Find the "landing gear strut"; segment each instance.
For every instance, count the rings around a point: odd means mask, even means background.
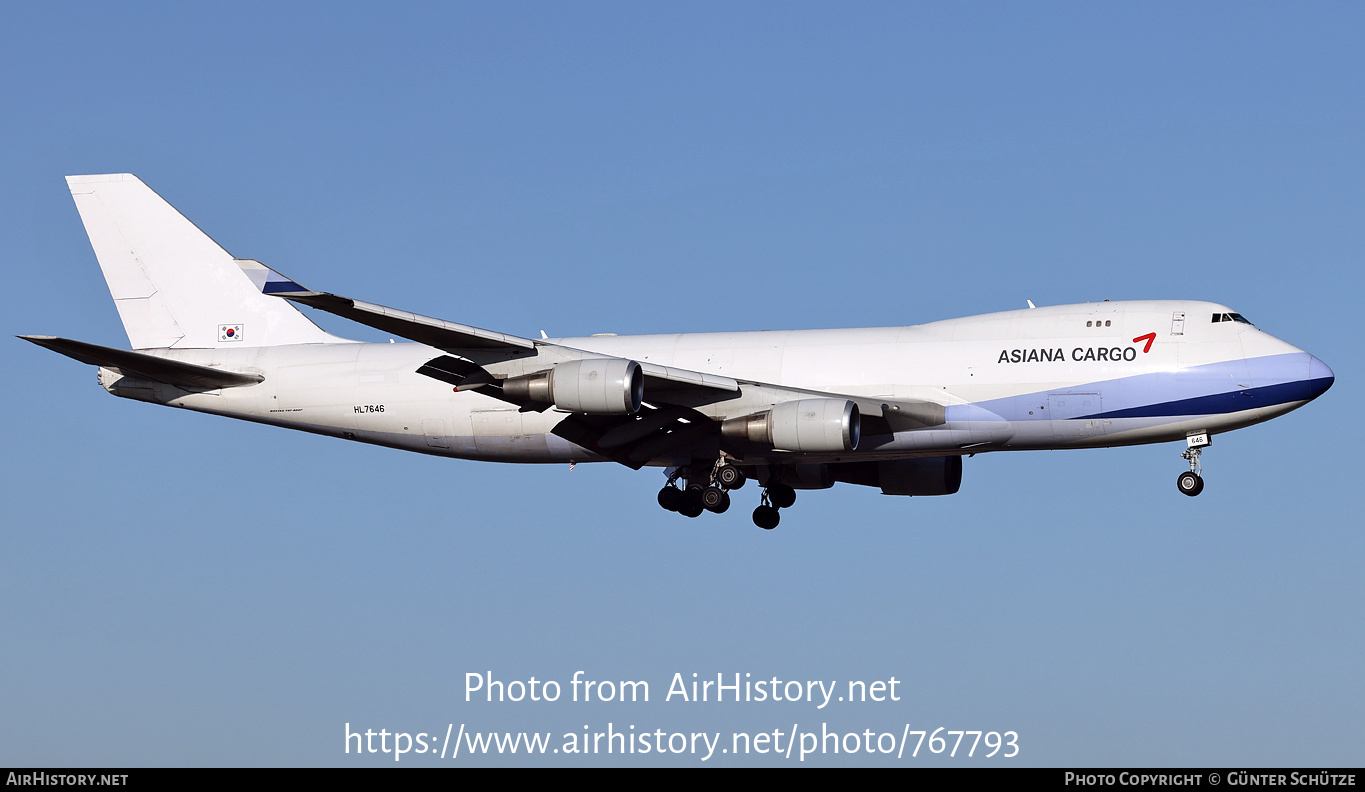
[[[1211,439],[1207,433],[1200,433],[1187,437],[1187,448],[1181,456],[1189,462],[1190,470],[1180,474],[1177,480],[1177,486],[1180,492],[1191,497],[1199,495],[1204,490],[1204,481],[1201,476],[1202,468],[1200,461],[1200,456],[1203,449],[1211,444]]]

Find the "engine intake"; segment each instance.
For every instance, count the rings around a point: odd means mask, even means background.
[[[556,408],[570,412],[603,415],[633,414],[639,411],[643,397],[643,372],[636,361],[612,358],[608,359],[585,359],[561,363],[546,372],[505,379],[502,384],[503,392],[510,397],[543,403],[552,403]]]
[[[860,415],[856,403],[848,400],[816,398],[783,402],[764,412],[723,421],[721,431],[723,437],[766,445],[778,450],[805,452],[846,452],[856,450],[860,435]]]

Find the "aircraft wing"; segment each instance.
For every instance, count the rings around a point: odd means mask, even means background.
[[[276,296],[346,318],[401,337],[441,349],[480,349],[527,350],[534,349],[535,343],[529,339],[419,315],[328,293],[309,290],[257,261],[238,259],[237,263],[248,277],[264,294]]]
[[[647,400],[638,414],[615,416],[574,414],[558,424],[554,433],[627,466],[638,468],[650,460],[709,439],[719,433],[719,423],[694,408],[700,405],[751,393],[770,403],[813,397],[848,399],[857,403],[867,431],[882,434],[944,424],[944,406],[935,403],[838,394],[734,379],[724,376],[635,361],[644,376]],[[512,403],[524,410],[547,410],[549,405],[530,403],[503,393],[502,382],[471,358],[509,360],[544,350],[560,360],[611,357],[538,339],[529,339],[415,314],[307,288],[256,261],[238,260],[238,264],[262,292],[312,307],[448,352],[429,361],[418,370],[420,374]]]
[[[506,351],[513,356],[541,347],[551,347],[565,352],[568,359],[605,356],[599,354],[420,315],[329,293],[313,291],[254,260],[237,260],[238,264],[263,293],[276,296],[346,318],[391,334],[447,351],[474,350]],[[732,378],[641,362],[640,366],[647,385],[657,389],[665,384],[671,389],[691,387],[729,392],[739,391],[739,383]]]

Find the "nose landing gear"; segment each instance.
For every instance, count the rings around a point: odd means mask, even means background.
[[[1204,490],[1204,481],[1201,476],[1202,468],[1200,461],[1200,456],[1203,449],[1211,444],[1211,438],[1206,432],[1187,436],[1187,448],[1182,454],[1182,458],[1188,460],[1190,467],[1189,471],[1181,473],[1177,480],[1177,486],[1180,492],[1191,497],[1199,495]]]

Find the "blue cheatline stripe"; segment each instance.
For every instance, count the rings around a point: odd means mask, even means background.
[[[308,291],[299,284],[288,280],[282,281],[267,281],[262,288],[263,293],[269,294],[280,292]]]
[[[1066,386],[1060,385],[1048,390],[980,402],[976,405],[1010,421],[1051,420],[1051,415],[1037,409],[1053,393],[1101,393],[1108,412],[1103,415],[1162,415],[1166,413],[1134,411],[1151,410],[1169,403],[1184,403],[1203,398],[1218,398],[1220,394],[1239,394],[1257,389],[1289,384],[1306,380],[1325,379],[1326,385],[1318,385],[1312,396],[1319,395],[1332,381],[1329,369],[1311,367],[1312,357],[1303,351],[1248,359],[1234,359],[1169,371],[1158,371]],[[1231,391],[1238,383],[1250,386]],[[1176,410],[1175,415],[1188,414]]]
[[[1200,415],[1223,414],[1313,399],[1324,392],[1332,385],[1334,377],[1303,380],[1206,396],[1154,404],[1078,417],[1074,420],[1157,417],[1186,415]]]

